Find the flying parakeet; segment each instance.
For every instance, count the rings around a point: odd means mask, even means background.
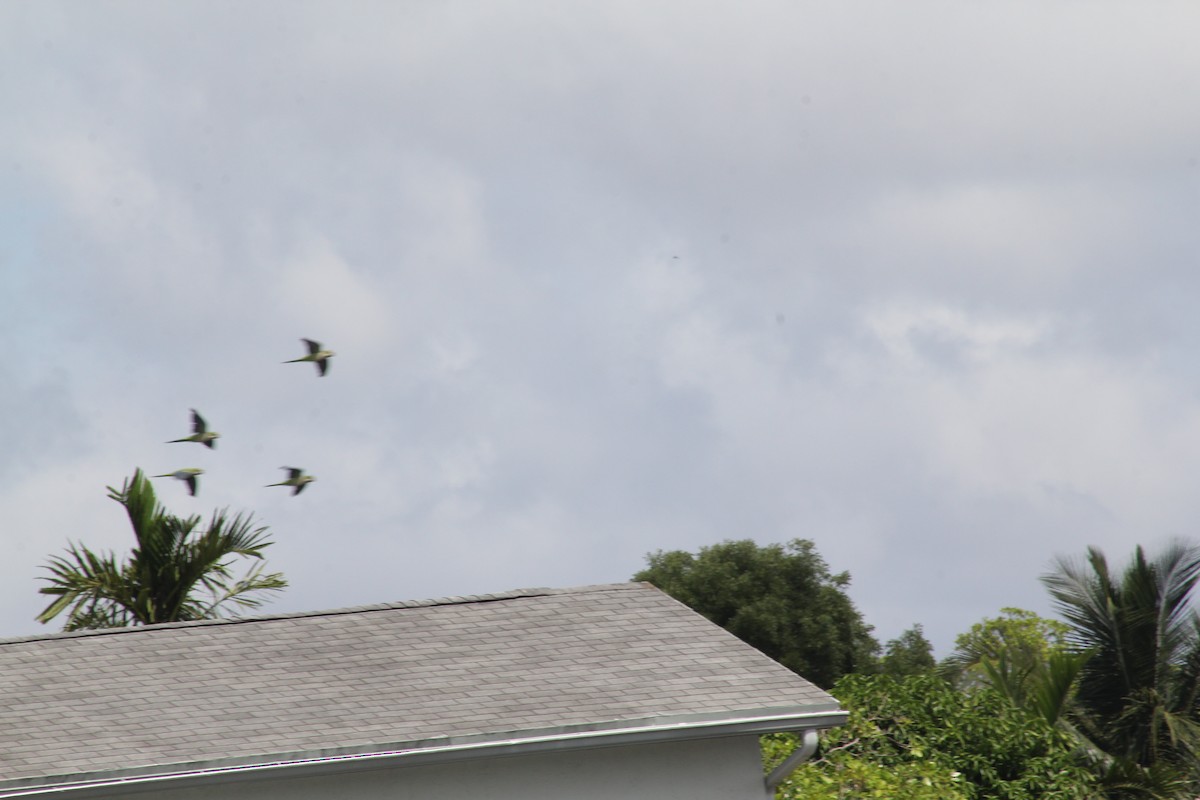
[[[197,476],[203,474],[204,470],[199,468],[184,468],[171,473],[152,476],[153,477],[171,477],[187,482],[190,495],[195,496],[197,491]]]
[[[303,475],[303,469],[285,466],[280,468],[289,472],[289,478],[282,482],[268,485],[268,487],[275,486],[290,486],[294,487],[292,494],[294,496],[300,493],[308,483],[315,481],[317,479],[310,475]]]
[[[322,349],[320,343],[310,339],[302,338],[301,341],[305,343],[310,353],[302,358],[287,361],[282,363],[314,362],[318,370],[319,376],[324,376],[328,368],[328,359],[336,355],[333,351]]]
[[[175,440],[171,440],[167,443],[186,442],[195,442],[203,444],[211,449],[215,449],[215,439],[219,438],[220,434],[214,431],[208,431],[207,426],[205,421],[195,409],[191,409],[192,415],[192,424],[193,434],[185,438]]]

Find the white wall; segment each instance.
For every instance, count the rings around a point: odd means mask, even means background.
[[[762,800],[766,797],[757,736],[674,743],[615,747],[471,760],[445,764],[390,768],[305,778],[258,780],[171,790],[155,789],[152,796],[166,800],[347,800],[587,800]],[[111,797],[143,800],[150,795],[138,793]]]

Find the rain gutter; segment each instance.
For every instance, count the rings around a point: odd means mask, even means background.
[[[806,744],[811,733],[815,742],[815,730],[843,725],[848,713],[835,710],[746,717],[680,721],[646,724],[635,727],[581,730],[550,729],[507,738],[482,739],[471,737],[441,739],[442,744],[403,746],[384,751],[334,754],[301,753],[257,763],[192,765],[190,769],[149,774],[143,770],[110,771],[94,778],[48,784],[46,779],[34,779],[21,786],[0,787],[0,798],[38,798],[57,797],[84,798],[109,796],[116,792],[147,792],[224,782],[309,777],[349,771],[449,762],[470,758],[540,753],[587,748],[652,743],[804,730]]]

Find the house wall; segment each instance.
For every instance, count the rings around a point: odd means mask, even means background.
[[[274,778],[174,789],[154,788],[153,797],[169,800],[361,800],[589,800],[765,800],[759,745],[755,735],[731,738],[565,751],[470,760],[422,766],[396,767],[283,780]],[[112,795],[113,799],[144,800],[149,795],[142,793]]]

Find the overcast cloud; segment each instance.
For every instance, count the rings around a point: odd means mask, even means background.
[[[73,539],[95,548],[128,548],[129,524],[105,491],[134,472],[204,467],[197,499],[166,478],[156,488],[174,513],[251,509],[277,536],[268,558],[293,584],[269,609],[289,611],[512,589],[628,580],[654,549],[694,549],[730,538],[812,539],[834,570],[852,573],[851,595],[883,641],[919,621],[944,655],[956,634],[1005,605],[1050,610],[1038,578],[1053,557],[1100,545],[1115,559],[1176,536],[1195,538],[1200,499],[1200,314],[1200,207],[1200,9],[1191,3],[1007,2],[1003,4],[652,0],[589,2],[37,2],[0,5],[0,398],[0,636],[39,632],[38,566]],[[192,406],[223,434],[216,450],[164,441],[185,435]],[[280,464],[303,466],[319,479],[299,497],[263,485],[282,479]],[[326,379],[301,363],[304,336],[338,351]]]

